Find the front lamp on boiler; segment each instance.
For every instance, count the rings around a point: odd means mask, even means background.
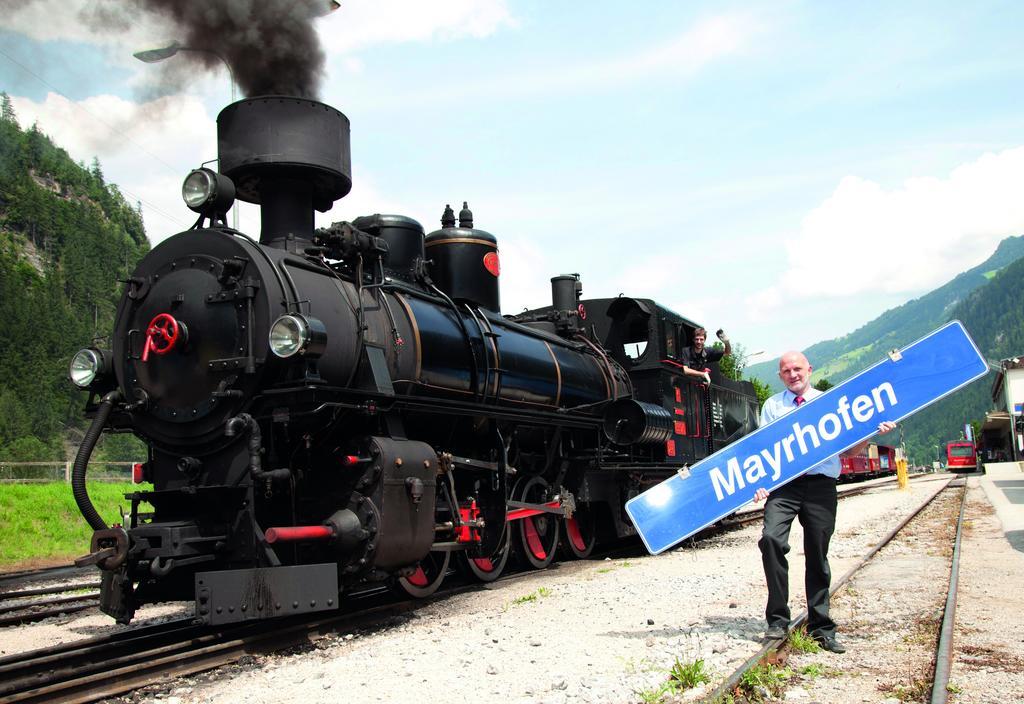
[[[327,338],[326,329],[321,321],[313,317],[300,314],[288,314],[278,318],[272,325],[269,335],[269,345],[271,350],[276,356],[285,359],[298,355],[308,358],[319,358],[326,349]]]
[[[111,367],[111,352],[94,348],[85,348],[78,351],[73,357],[70,363],[68,376],[74,385],[81,389],[89,389],[94,386],[94,381],[102,384],[106,383],[110,377]]]

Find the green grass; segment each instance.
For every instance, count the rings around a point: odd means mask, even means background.
[[[765,690],[773,697],[780,696],[788,679],[792,676],[792,671],[788,668],[781,668],[768,664],[760,664],[746,671],[742,676],[739,683],[739,689],[750,702],[757,702],[765,700],[760,691]]]
[[[666,695],[670,693],[666,684],[663,685],[649,689],[634,691],[637,697],[642,704],[662,704],[665,700]]]
[[[703,659],[697,659],[688,663],[683,663],[677,658],[669,671],[669,678],[670,682],[683,689],[690,689],[702,684],[710,682],[710,675],[706,668],[705,663]]]
[[[902,702],[910,702],[925,701],[929,695],[931,690],[931,682],[923,678],[910,677],[906,684],[896,684],[886,688],[880,687],[883,692],[887,692]]]
[[[548,588],[542,587],[534,592],[513,599],[512,604],[515,605],[520,605],[536,601],[539,599],[550,595],[552,591]]]
[[[608,573],[620,568],[630,568],[636,566],[635,564],[628,561],[628,560],[620,563],[611,563],[607,566],[596,569],[595,572],[599,574],[603,574]]]
[[[42,484],[0,484],[0,568],[11,570],[19,567],[66,561],[88,553],[92,530],[81,515],[74,500],[70,484],[58,482]],[[127,483],[88,482],[87,486],[90,498],[99,513],[108,523],[121,522],[120,508],[128,509],[131,503],[122,497],[124,493],[152,487]]]
[[[666,697],[675,697],[685,691],[706,683],[710,682],[710,674],[706,669],[704,659],[698,659],[692,662],[684,663],[677,658],[668,672],[668,680],[654,687],[641,690],[635,690],[634,693],[643,704],[661,704],[666,701]]]
[[[824,364],[821,368],[816,368],[812,374],[812,383],[816,382],[822,378],[827,378],[834,381],[836,376],[841,374],[854,367],[863,365],[864,357],[870,353],[874,344],[869,344],[849,351]]]
[[[820,652],[821,648],[819,644],[811,637],[807,634],[805,629],[802,628],[789,633],[789,644],[794,651],[805,653],[815,653]]]
[[[631,675],[639,673],[643,673],[656,671],[660,669],[653,661],[646,657],[640,659],[632,658],[625,659],[620,656],[616,656],[622,663],[626,674]]]

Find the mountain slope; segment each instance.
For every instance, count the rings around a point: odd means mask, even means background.
[[[67,431],[80,425],[82,394],[73,390],[66,376],[67,365],[74,351],[92,343],[99,331],[110,331],[118,299],[120,283],[149,247],[139,209],[128,204],[115,186],[106,184],[97,161],[88,169],[75,161],[34,126],[21,130],[5,93],[0,95],[4,99],[0,125],[0,460],[64,459],[63,440]]]
[[[1019,293],[1024,279],[1024,237],[1012,237],[1003,241],[992,256],[982,264],[959,275],[938,289],[887,312],[846,336],[818,343],[805,350],[815,370],[814,379],[826,378],[837,384],[881,359],[888,350],[913,342],[949,320],[957,319],[963,323],[987,360],[995,361],[1024,352],[1024,297]],[[938,459],[945,443],[959,438],[960,430],[967,422],[983,420],[985,412],[991,408],[990,391],[995,374],[989,375],[908,419],[903,425],[904,440],[911,463],[923,464]],[[782,389],[776,374],[778,359],[748,368],[747,373],[771,382],[774,390]]]
[[[1024,257],[997,272],[989,284],[975,290],[952,310],[949,318],[961,320],[987,360],[995,361],[1020,354],[1024,349],[1024,299],[1021,295],[1021,284],[1024,280]],[[985,412],[992,407],[990,392],[996,374],[991,372],[982,379],[915,415],[904,424],[905,440],[909,457],[929,462],[936,457],[936,447],[959,438],[959,430],[970,421],[983,421]]]
[[[911,343],[954,317],[952,310],[973,292],[995,280],[996,274],[1009,265],[1024,256],[1024,235],[1003,240],[992,255],[983,263],[958,275],[940,288],[888,311],[848,335],[817,343],[804,350],[815,371],[813,381],[824,378],[836,384],[881,358],[888,350]],[[783,389],[777,377],[778,358],[747,367],[746,375],[759,378],[775,391]]]

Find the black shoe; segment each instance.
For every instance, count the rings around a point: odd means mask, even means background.
[[[769,627],[765,633],[764,640],[784,640],[788,635],[786,627],[777,625]]]
[[[846,652],[846,648],[833,636],[821,636],[819,637],[815,637],[815,640],[822,649],[837,654],[841,654]]]

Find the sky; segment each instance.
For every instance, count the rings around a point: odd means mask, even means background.
[[[1024,54],[1019,50],[1024,2],[748,2],[472,0],[340,0],[340,8],[313,22],[326,58],[319,98],[347,114],[352,126],[352,192],[317,219],[319,226],[377,212],[408,215],[434,231],[446,204],[470,203],[477,226],[499,238],[503,313],[550,304],[550,277],[578,272],[586,297],[649,297],[712,330],[720,328],[762,359],[847,333],[986,259],[1004,237],[1024,234]],[[86,165],[98,158],[106,178],[141,207],[153,245],[189,227],[196,217],[180,201],[180,184],[189,170],[216,158],[216,115],[231,99],[231,79],[221,66],[202,72],[178,55],[160,64],[143,64],[131,54],[180,40],[180,32],[127,0],[0,0],[0,89],[10,94],[22,128],[34,123]],[[243,203],[239,229],[258,236],[259,211]]]

